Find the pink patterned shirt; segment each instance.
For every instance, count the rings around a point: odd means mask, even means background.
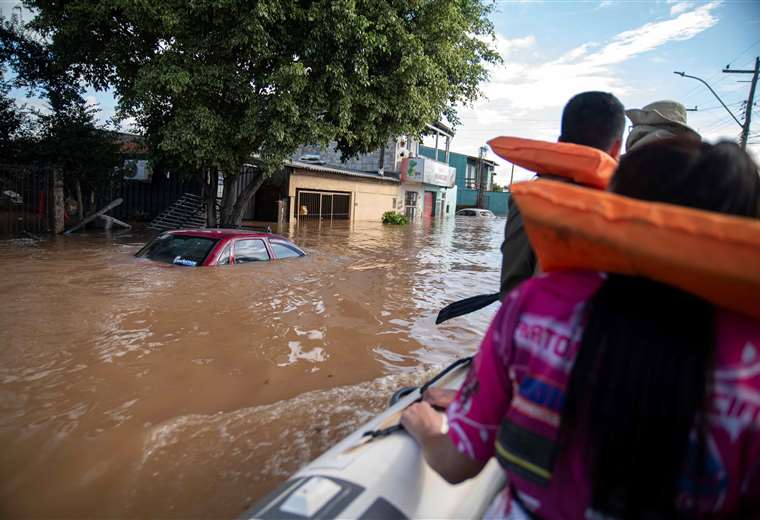
[[[582,316],[584,305],[602,283],[603,277],[595,272],[575,271],[542,274],[523,283],[508,296],[489,328],[467,378],[448,411],[450,437],[459,451],[474,459],[486,461],[499,450],[501,460],[506,461],[509,485],[498,502],[500,516],[509,516],[513,511],[514,492],[522,506],[543,518],[584,519],[596,517],[589,509],[591,486],[584,458],[578,446],[554,452],[564,395],[583,331]],[[709,394],[711,408],[706,469],[713,485],[698,497],[692,495],[687,477],[680,483],[678,501],[681,506],[697,498],[700,511],[719,517],[741,512],[760,519],[760,322],[719,309],[716,323],[718,340],[714,373],[714,384]],[[508,441],[496,444],[497,434]]]

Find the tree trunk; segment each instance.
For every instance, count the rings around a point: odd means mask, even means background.
[[[231,222],[231,216],[235,199],[235,193],[239,184],[239,179],[238,175],[228,175],[230,174],[224,176],[224,183],[221,210],[221,220],[224,225],[236,225],[240,223]]]
[[[231,209],[227,215],[225,224],[232,225],[240,225],[247,206],[253,196],[263,183],[267,176],[264,171],[260,170],[260,173],[249,182],[239,193],[233,207]]]
[[[216,209],[216,205],[218,181],[218,171],[215,169],[208,169],[206,177],[206,225],[210,228],[214,228],[218,225]]]
[[[78,218],[80,221],[84,219],[84,207],[82,193],[80,180],[78,178],[75,183],[76,194],[78,207]]]

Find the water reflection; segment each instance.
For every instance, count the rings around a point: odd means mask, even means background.
[[[151,263],[131,256],[148,237],[138,232],[109,237],[94,233],[39,243],[27,240],[0,242],[0,294],[4,295],[0,316],[0,508],[3,516],[232,516],[384,406],[395,388],[426,379],[436,367],[474,350],[496,307],[435,327],[437,310],[454,300],[497,289],[503,220],[457,218],[392,228],[376,224],[316,223],[283,231],[310,253],[306,258],[219,268],[191,269]]]

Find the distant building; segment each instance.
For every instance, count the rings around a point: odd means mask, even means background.
[[[422,217],[426,218],[441,217],[454,214],[456,209],[457,190],[456,179],[456,170],[448,164],[447,159],[449,155],[450,143],[454,135],[449,127],[439,122],[428,126],[426,135],[434,137],[435,147],[430,149],[434,151],[433,155],[423,156],[419,151],[425,147],[418,143],[415,147],[414,153],[402,160],[400,175],[404,193],[404,212],[407,217],[412,218]],[[434,159],[437,154],[439,159]]]
[[[496,162],[486,159],[482,159],[482,167],[479,157],[448,151],[448,164],[456,170],[456,209],[476,207],[478,192],[480,185],[481,175],[485,175],[485,185],[486,189],[484,209],[488,209],[498,215],[507,215],[509,194],[505,192],[493,192],[493,179],[495,172]],[[437,156],[439,161],[445,160],[446,154],[441,150],[437,150],[433,147],[419,146],[419,154],[424,157],[434,158]]]
[[[272,206],[272,195],[279,197],[280,205],[287,204],[288,210],[279,209],[280,221],[287,215],[288,220],[333,219],[347,219],[361,221],[380,221],[384,212],[393,210],[404,213],[411,218],[441,216],[454,213],[456,197],[455,170],[445,162],[418,156],[419,142],[410,136],[400,136],[390,140],[382,149],[353,158],[344,158],[334,145],[323,147],[308,145],[301,146],[285,165],[287,178],[263,186],[256,198],[255,207]],[[442,154],[446,155],[453,134],[449,128],[440,123],[428,126],[428,134],[436,136],[436,142],[443,145]],[[270,215],[271,211],[257,211],[254,215],[256,219]]]

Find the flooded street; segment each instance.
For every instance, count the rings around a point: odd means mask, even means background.
[[[282,231],[309,254],[304,258],[227,267],[193,269],[154,263],[132,257],[149,235],[134,232],[111,237],[95,232],[38,243],[30,240],[0,242],[0,460],[0,517],[54,516],[233,517],[382,408],[396,388],[424,381],[444,364],[474,351],[497,305],[436,327],[434,320],[439,308],[454,300],[497,290],[504,219],[452,218],[399,228],[368,223],[303,226]]]

